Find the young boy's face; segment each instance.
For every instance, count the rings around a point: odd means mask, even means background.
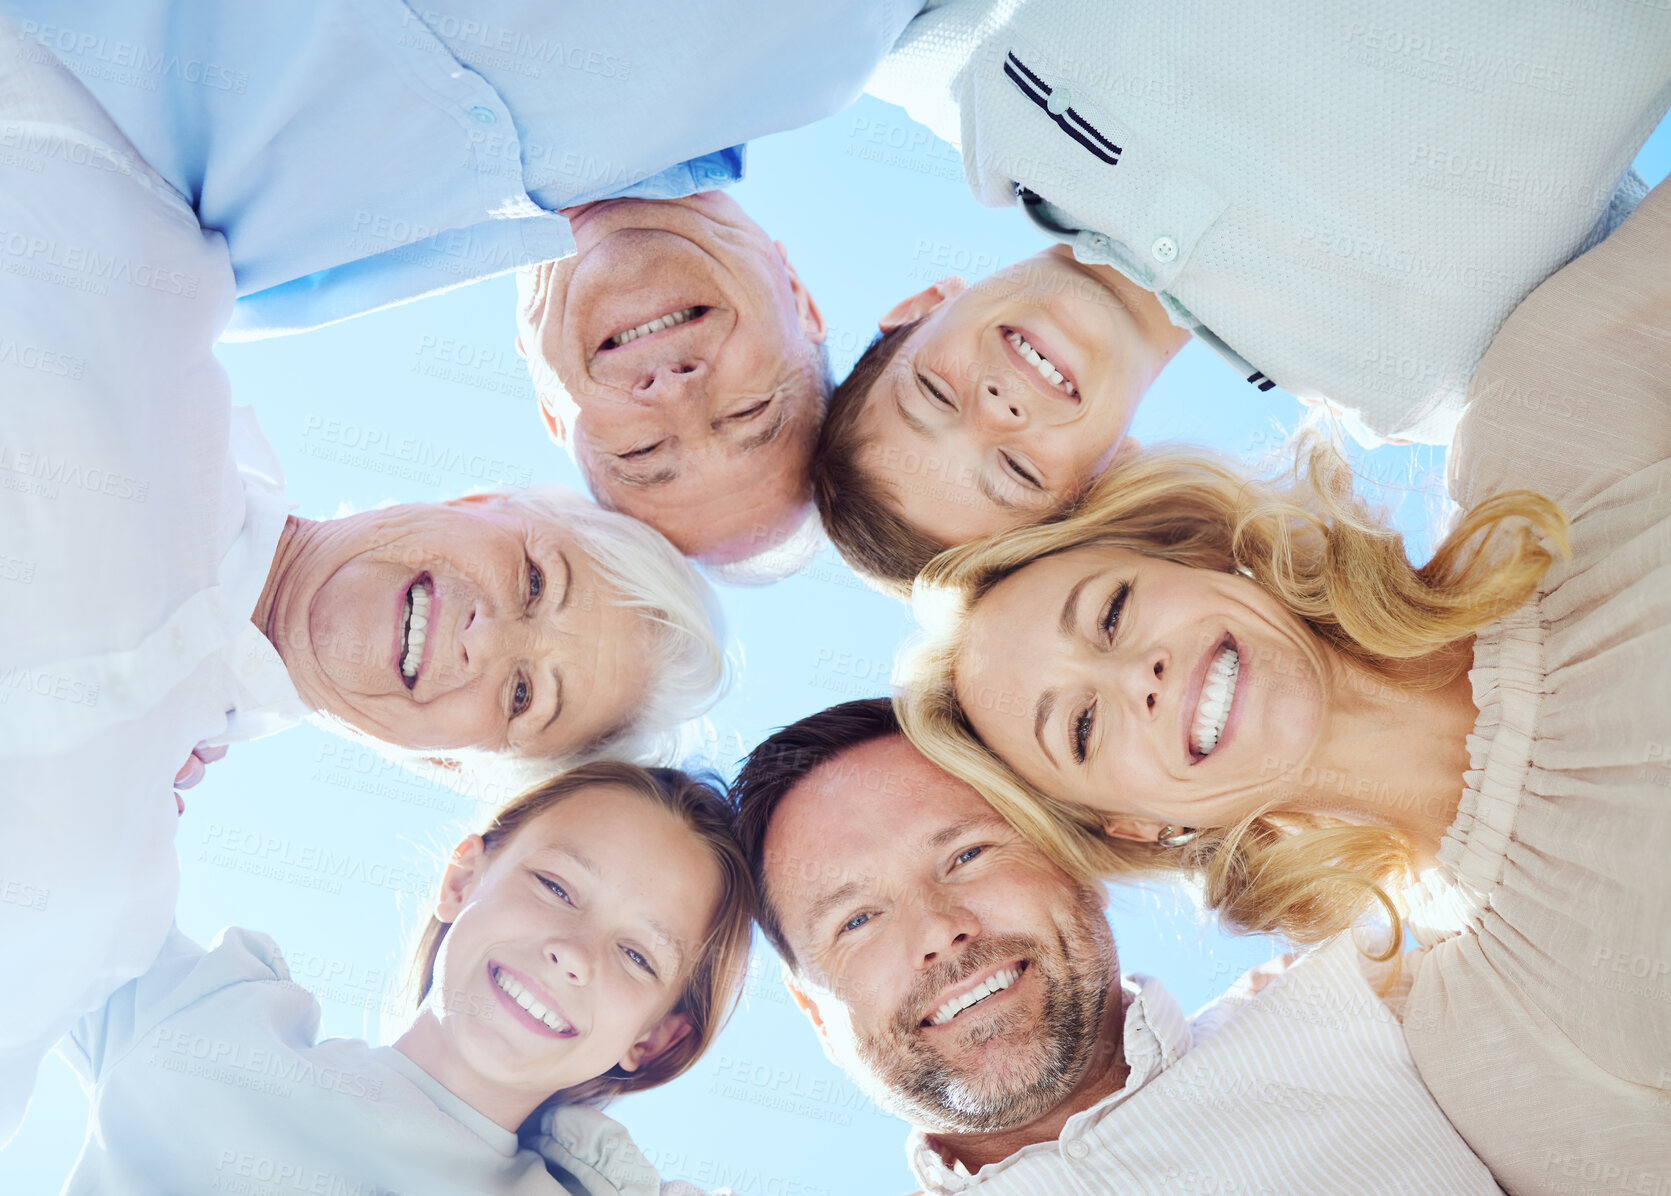
[[[1008,267],[972,286],[949,278],[901,303],[881,320],[883,330],[920,319],[865,398],[857,429],[867,442],[855,463],[866,473],[888,483],[903,518],[948,547],[1031,521],[1066,501],[1105,467],[1118,447],[1154,371],[1153,355],[1142,345],[1137,320],[1116,292],[1064,250],[1050,249]]]

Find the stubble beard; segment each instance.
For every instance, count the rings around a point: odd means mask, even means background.
[[[855,1053],[864,1067],[854,1079],[879,1106],[930,1132],[971,1134],[995,1132],[1028,1123],[1056,1108],[1082,1079],[1097,1047],[1115,965],[1113,940],[1096,894],[1087,889],[1078,894],[1069,924],[1057,926],[1050,942],[1019,934],[978,940],[954,960],[926,969],[892,1018],[880,1029],[855,1030]],[[1002,1039],[1012,1044],[1003,1058],[962,1067],[946,1057],[941,1047],[924,1040],[926,1004],[944,989],[986,969],[1019,958],[1029,962],[1026,971],[1042,985],[1042,1006],[1036,1018],[1017,1008],[977,1015],[958,1034],[953,1049],[964,1055]]]

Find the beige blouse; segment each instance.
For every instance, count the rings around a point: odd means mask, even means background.
[[[1460,809],[1441,846],[1440,862],[1413,897],[1412,925],[1426,947],[1415,955],[1404,1033],[1423,1080],[1460,1132],[1510,1193],[1671,1192],[1671,184],[1661,184],[1612,238],[1547,280],[1509,317],[1481,364],[1450,456],[1450,493],[1464,509],[1504,489],[1531,488],[1558,502],[1571,519],[1571,558],[1550,571],[1533,602],[1478,635],[1471,679],[1478,711]]]

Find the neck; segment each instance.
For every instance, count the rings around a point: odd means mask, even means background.
[[[1090,1061],[1081,1080],[1057,1106],[1030,1122],[1003,1130],[974,1134],[930,1133],[930,1141],[948,1162],[960,1162],[972,1175],[987,1164],[1001,1161],[1027,1145],[1056,1140],[1068,1119],[1089,1108],[1125,1086],[1129,1072],[1123,1049],[1125,1016],[1130,998],[1116,976],[1104,1012],[1102,1024]]]
[[[394,1048],[458,1097],[503,1128],[515,1132],[550,1093],[541,1095],[518,1092],[487,1080],[465,1065],[451,1046],[439,1021],[428,1007],[421,1010],[411,1025],[394,1043]]]
[[[1443,836],[1455,818],[1468,762],[1466,738],[1478,717],[1466,668],[1438,689],[1414,692],[1403,690],[1342,661],[1334,676],[1335,711],[1317,756],[1287,779],[1302,783],[1282,808],[1336,817],[1350,823],[1388,827],[1404,837],[1412,849],[1412,864],[1419,869],[1433,864]],[[1472,640],[1442,651],[1471,656]]]
[[[1064,245],[1053,246],[1052,250],[1090,274],[1112,293],[1133,319],[1141,342],[1152,355],[1150,380],[1192,339],[1189,331],[1172,323],[1164,308],[1155,294],[1139,286],[1117,270],[1107,265],[1080,263],[1074,258],[1070,246]]]

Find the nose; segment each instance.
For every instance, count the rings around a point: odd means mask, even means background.
[[[543,621],[521,618],[521,610],[511,610],[512,603],[508,598],[502,603],[488,597],[485,593],[471,598],[459,626],[454,667],[465,681],[492,672],[500,666],[511,662],[540,659],[550,648],[550,641],[542,639]]]
[[[646,401],[678,402],[698,397],[706,388],[710,372],[707,362],[698,358],[678,357],[656,363],[642,371],[633,385],[634,396]]]
[[[1124,703],[1142,719],[1158,717],[1161,694],[1165,686],[1173,682],[1170,656],[1164,649],[1154,648],[1143,651],[1133,651],[1123,659],[1116,660],[1113,667],[1115,688],[1124,699]]]
[[[1028,415],[1023,386],[1014,380],[1003,376],[1000,371],[990,371],[979,381],[969,409],[978,428],[990,434],[1009,435],[1024,429],[1028,423]]]
[[[545,953],[547,959],[569,983],[580,986],[588,985],[594,972],[594,953],[592,947],[582,935],[555,937],[546,944]]]
[[[922,969],[937,960],[947,958],[956,948],[980,936],[981,926],[978,917],[963,902],[943,896],[925,901],[915,924],[916,941],[913,950],[917,968]]]

